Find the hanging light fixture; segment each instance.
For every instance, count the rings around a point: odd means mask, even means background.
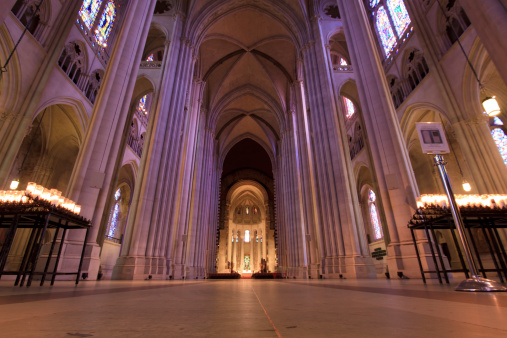
[[[500,114],[501,112],[500,106],[494,96],[489,96],[484,100],[482,101],[482,105],[484,109],[488,116],[493,117]],[[472,71],[480,89],[484,94],[484,87],[479,78],[478,74],[469,58],[469,57],[462,44],[458,37],[457,41],[464,56],[465,56],[467,63]],[[443,6],[440,0],[436,0],[448,24],[450,19],[445,11]],[[457,37],[459,36],[452,25],[449,26],[452,30],[455,36]]]
[[[486,113],[491,117],[499,115],[501,111],[500,107],[495,97],[495,96],[491,97],[487,97],[484,101],[483,99],[482,105]]]
[[[463,190],[467,192],[470,192],[471,191],[471,187],[470,183],[466,180],[464,179],[462,183]]]

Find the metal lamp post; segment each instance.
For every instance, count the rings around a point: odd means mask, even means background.
[[[472,277],[459,283],[455,290],[458,291],[507,291],[507,289],[499,283],[493,280],[487,279],[480,276],[476,267],[465,231],[465,227],[457,204],[454,195],[452,188],[445,166],[446,163],[442,155],[435,155],[434,160],[435,166],[438,167],[440,176],[443,184],[449,201],[449,205],[464,252],[468,267]]]

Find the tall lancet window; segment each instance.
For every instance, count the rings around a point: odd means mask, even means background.
[[[96,18],[99,10],[102,3],[102,0],[84,0],[80,10],[78,14],[82,17],[81,18],[86,25],[88,29],[91,29]]]
[[[403,34],[408,27],[410,25],[411,21],[405,6],[402,0],[387,0],[388,7],[398,36],[404,35]]]
[[[144,115],[148,115],[151,103],[151,99],[152,95],[151,93],[145,95],[140,99],[136,108],[139,113]]]
[[[250,232],[249,230],[245,230],[245,233],[244,242],[250,242]]]
[[[369,5],[374,23],[375,28],[381,43],[386,58],[391,55],[401,39],[405,37],[405,34],[412,23],[403,0],[370,0]]]
[[[109,228],[107,236],[111,238],[114,238],[117,233],[120,214],[120,208],[121,192],[119,188],[114,195],[115,201],[115,203],[112,209],[110,219]]]
[[[391,52],[397,41],[396,37],[393,30],[386,11],[382,5],[377,12],[376,24],[376,28],[380,37],[386,56],[390,56]]]
[[[115,5],[113,1],[109,1],[106,5],[98,26],[95,37],[101,43],[105,44],[107,41],[111,32],[116,16],[116,9]]]
[[[506,134],[502,128],[504,125],[503,121],[499,118],[494,116],[493,121],[493,128],[491,131],[492,136],[499,151],[506,166],[507,166],[507,136]]]
[[[370,216],[371,223],[375,240],[379,240],[383,238],[383,233],[381,224],[376,203],[376,197],[375,193],[371,190],[369,190],[368,197],[368,204]]]
[[[345,107],[345,111],[346,117],[347,119],[351,117],[355,114],[356,110],[355,106],[351,100],[345,97],[343,97],[343,102]]]

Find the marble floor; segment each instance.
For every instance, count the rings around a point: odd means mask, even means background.
[[[453,291],[454,285],[423,284],[421,280],[348,280],[215,280],[189,281],[85,281],[76,286],[70,282],[56,282],[55,286],[14,287],[12,281],[0,281],[0,337],[412,337],[507,337],[507,293],[466,293]]]

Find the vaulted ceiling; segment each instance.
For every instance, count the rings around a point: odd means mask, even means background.
[[[277,18],[277,14],[261,6],[262,1],[235,1],[239,5],[222,8],[210,6],[217,1],[195,1],[192,10],[198,13],[214,9],[213,18],[203,34],[199,48],[198,72],[205,83],[202,106],[208,110],[208,127],[213,130],[223,157],[233,145],[245,138],[251,138],[257,142],[276,159],[276,144],[286,126],[285,117],[293,96],[291,88],[296,78],[297,51],[294,34],[285,22]],[[292,16],[299,17],[304,22],[300,4],[298,0],[286,0],[285,7],[292,12]]]

